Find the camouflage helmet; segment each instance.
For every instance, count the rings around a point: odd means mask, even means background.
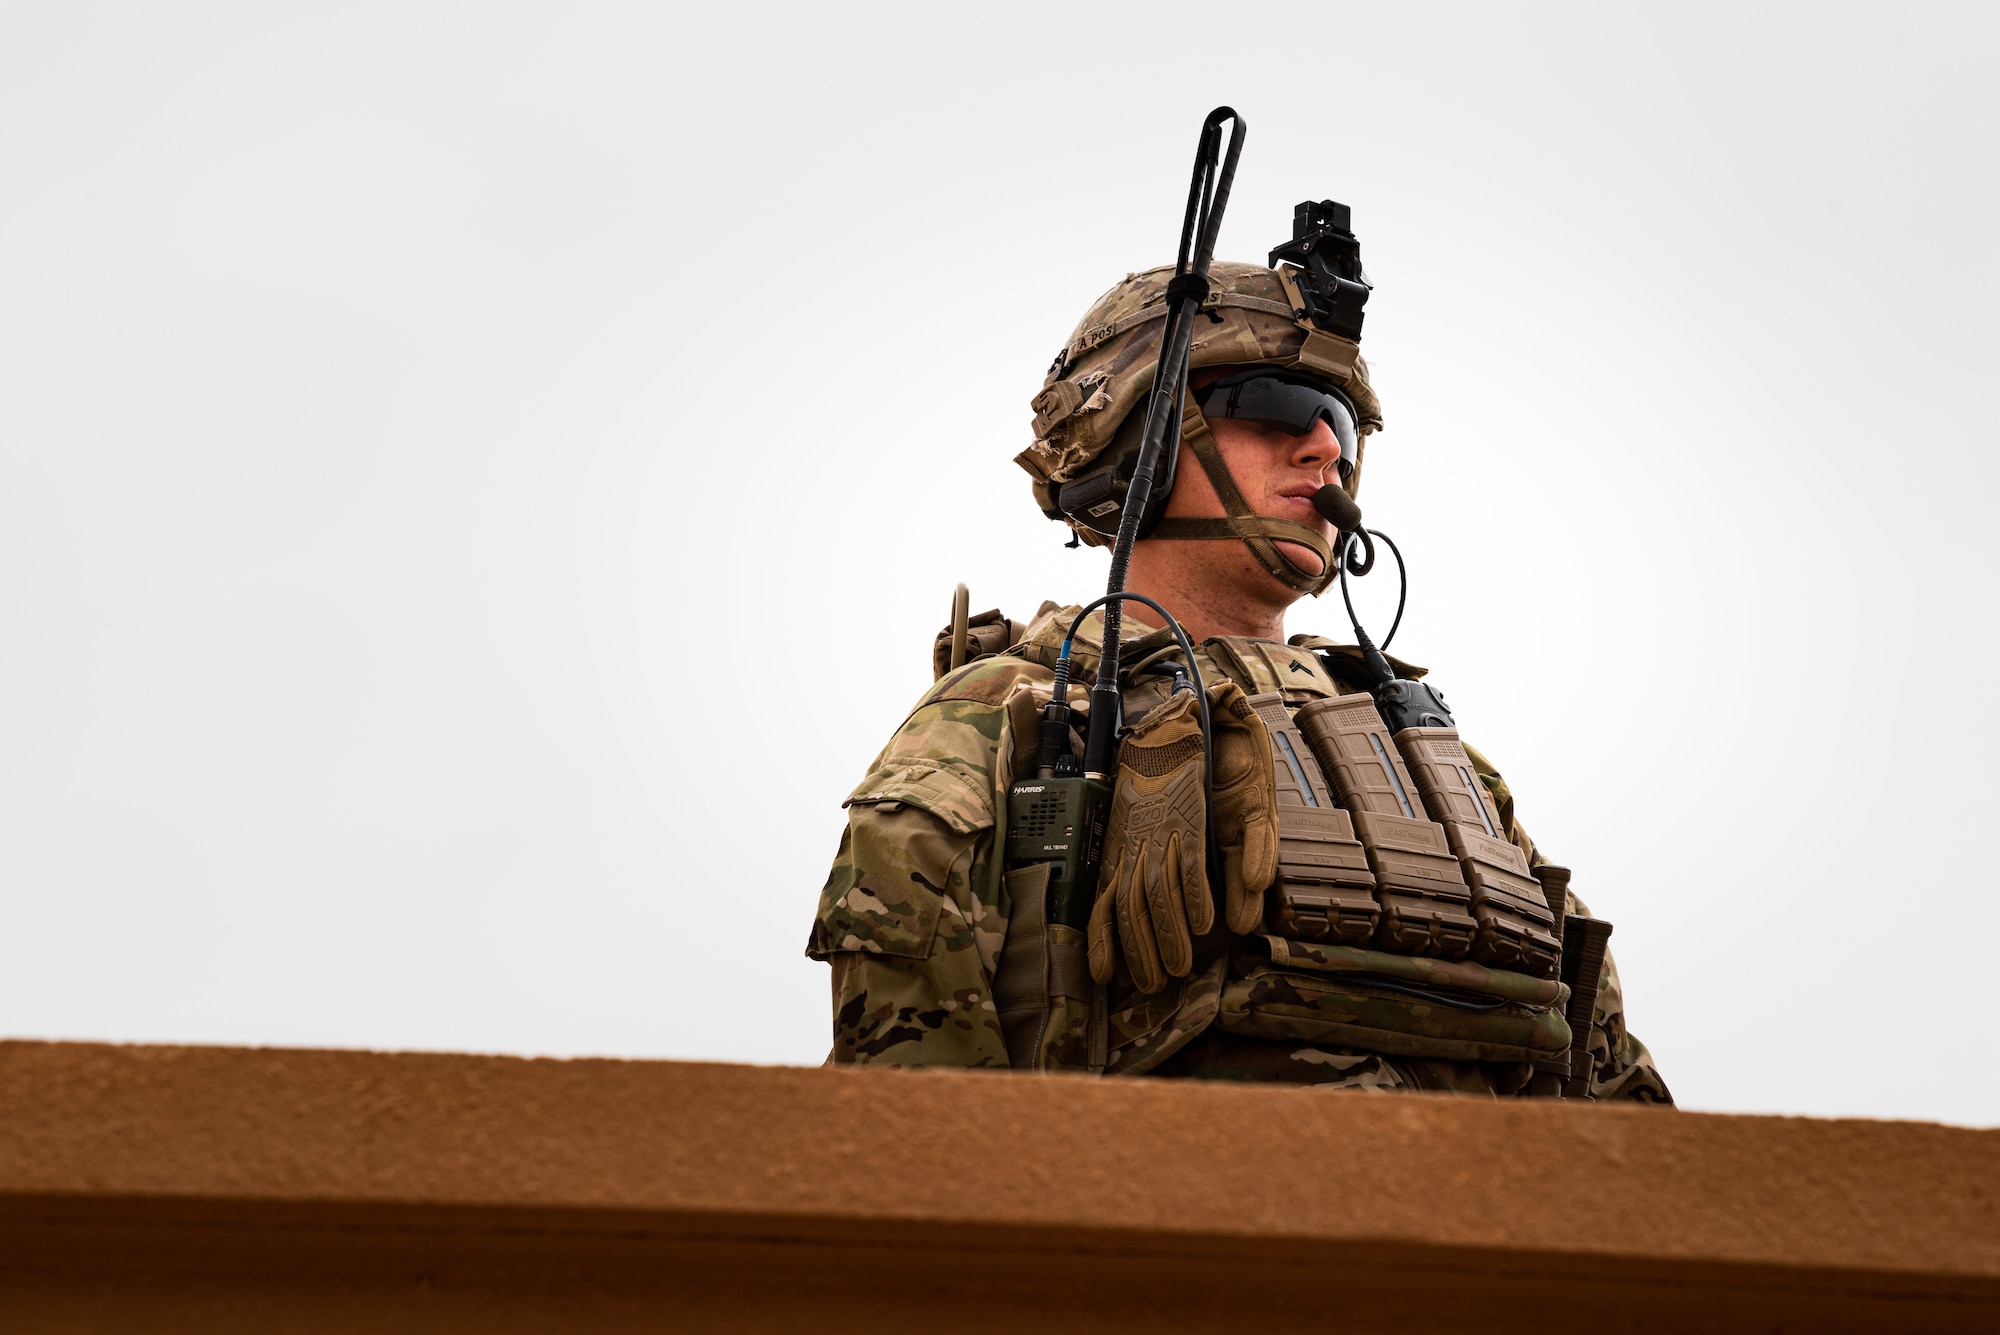
[[[1108,538],[1068,517],[1057,504],[1059,489],[1089,469],[1117,442],[1136,445],[1138,419],[1155,375],[1172,266],[1163,266],[1127,276],[1094,302],[1056,358],[1033,401],[1035,441],[1015,461],[1031,475],[1035,500],[1047,516],[1067,522],[1085,544],[1107,546]],[[1293,265],[1270,267],[1217,260],[1210,269],[1211,290],[1195,328],[1189,358],[1190,373],[1206,367],[1265,364],[1307,375],[1338,388],[1352,402],[1360,445],[1382,425],[1381,409],[1356,342],[1317,328],[1308,319]],[[1359,490],[1360,458],[1345,485],[1350,497]]]

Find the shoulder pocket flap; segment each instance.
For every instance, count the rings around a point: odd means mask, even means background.
[[[900,759],[871,773],[843,803],[843,807],[897,803],[917,807],[939,818],[957,834],[970,834],[996,823],[991,797],[962,770],[947,761],[919,757]]]

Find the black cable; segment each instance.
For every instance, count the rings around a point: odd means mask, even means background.
[[[1197,704],[1203,751],[1204,863],[1217,925],[1226,929],[1227,923],[1222,861],[1213,813],[1213,773],[1214,755],[1211,714],[1205,684],[1191,641],[1180,623],[1157,602],[1144,595],[1123,591],[1105,595],[1082,608],[1072,621],[1059,653],[1059,666],[1066,666],[1075,632],[1090,612],[1103,605],[1117,606],[1123,600],[1140,601],[1158,613],[1174,637],[1192,678]],[[1100,674],[1106,658],[1100,654]],[[1096,719],[1093,712],[1092,727],[1095,733]],[[1107,614],[1104,625],[1112,624]]]
[[[1073,621],[1064,639],[1064,650],[1059,657],[1059,667],[1067,667],[1067,647],[1074,639],[1077,629],[1090,612],[1115,600],[1132,600],[1144,603],[1160,615],[1173,635],[1189,669],[1197,698],[1204,753],[1204,815],[1212,814],[1212,728],[1205,683],[1190,640],[1181,624],[1158,603],[1147,596],[1128,591],[1103,596],[1082,608]],[[1100,672],[1104,660],[1100,657]]]
[[[1090,612],[1115,600],[1129,600],[1142,602],[1160,615],[1185,656],[1197,686],[1205,688],[1198,665],[1193,656],[1193,648],[1190,640],[1181,624],[1157,602],[1148,596],[1128,591],[1120,591],[1102,596],[1082,608],[1073,620],[1065,636],[1065,642],[1073,641],[1077,630]]]
[[[1406,567],[1399,549],[1393,540],[1379,530],[1371,530],[1373,537],[1379,537],[1388,546],[1395,558],[1398,567],[1399,591],[1397,610],[1390,630],[1380,645],[1385,652],[1399,629],[1405,608],[1408,584]]]
[[[1378,648],[1384,653],[1399,629],[1406,605],[1408,584],[1406,564],[1393,540],[1379,530],[1357,528],[1348,534],[1336,556],[1340,572],[1340,585],[1344,604],[1358,639],[1364,638],[1365,634],[1352,603],[1348,583],[1349,571],[1357,577],[1364,577],[1374,568],[1375,555],[1371,535],[1387,544],[1397,562],[1399,581],[1398,603],[1391,629]],[[1363,553],[1357,559],[1356,546],[1358,541]]]
[[[1376,557],[1373,541],[1365,529],[1356,528],[1342,537],[1342,569],[1363,578],[1372,571]],[[1359,543],[1359,553],[1355,549],[1355,543]]]

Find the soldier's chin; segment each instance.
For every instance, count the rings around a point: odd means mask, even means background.
[[[1325,564],[1315,551],[1300,544],[1282,540],[1276,540],[1273,545],[1301,570],[1314,578],[1325,571]]]

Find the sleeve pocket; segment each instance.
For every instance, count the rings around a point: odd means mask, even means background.
[[[918,807],[943,821],[955,834],[968,835],[995,824],[991,795],[958,766],[949,761],[925,757],[900,758],[872,772],[842,804],[848,808],[897,804]]]
[[[922,959],[931,955],[944,896],[967,894],[966,880],[979,834],[994,824],[990,800],[950,763],[919,757],[876,770],[846,801],[850,825],[824,891],[808,954],[818,959],[838,952],[859,952]]]

